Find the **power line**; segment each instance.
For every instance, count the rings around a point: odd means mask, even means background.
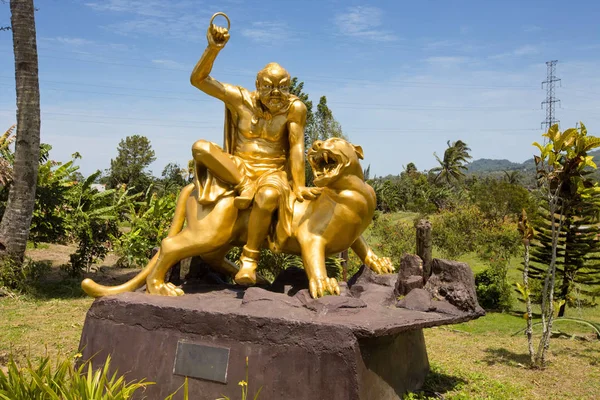
[[[337,102],[329,102],[330,105],[336,105],[336,109],[380,110],[415,111],[510,111],[535,111],[532,109],[498,106],[475,106],[471,105],[461,106],[440,106],[418,105],[401,105],[391,106],[388,104],[369,103]],[[203,98],[160,96],[154,96],[139,94],[92,91],[83,90],[54,88],[44,86],[41,90],[48,90],[61,92],[93,94],[102,95],[119,96],[134,97],[146,99],[160,99],[175,100],[195,102],[214,102],[214,99]],[[0,86],[10,86],[12,85],[0,83]],[[112,86],[118,88],[126,89],[128,88]]]
[[[535,87],[530,86],[512,85],[479,85],[459,83],[448,83],[432,81],[414,81],[392,80],[385,82],[385,85],[403,86],[414,85],[418,87],[426,86],[439,87],[459,87],[479,89],[518,89],[535,90]],[[51,56],[40,54],[39,58],[48,58],[72,61],[120,66],[136,68],[161,70],[183,72],[191,72],[191,69],[161,67],[145,65],[130,64],[100,60],[90,60],[75,58]],[[302,79],[311,82],[340,82],[344,83],[351,82],[377,85],[381,83],[371,81],[367,79],[316,75],[318,76],[302,76]],[[249,77],[255,78],[255,75],[241,70],[225,70],[218,73],[228,76]]]
[[[541,103],[542,107],[546,107],[546,119],[541,123],[542,129],[549,130],[551,126],[561,122],[555,118],[555,103],[560,103],[560,100],[555,98],[555,83],[562,81],[555,76],[556,70],[556,64],[559,60],[554,60],[546,62],[547,68],[547,78],[542,84],[542,89],[546,84],[546,100]]]

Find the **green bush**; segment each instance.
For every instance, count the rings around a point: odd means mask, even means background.
[[[303,262],[301,257],[293,254],[278,253],[274,253],[267,249],[261,249],[257,270],[258,273],[271,282],[282,272],[286,269],[290,267],[304,268]],[[341,280],[342,274],[342,259],[338,257],[328,257],[326,260],[326,268],[328,277],[336,278],[337,280]],[[239,265],[239,260],[242,251],[240,247],[235,247],[226,255],[227,259]]]
[[[40,242],[48,242],[53,243],[64,242],[67,237],[69,213],[73,210],[69,200],[71,192],[78,183],[72,177],[80,167],[74,165],[75,160],[80,158],[79,154],[74,154],[72,160],[64,163],[48,159],[51,146],[43,144],[41,150],[42,154],[40,164],[38,168],[37,184],[35,197],[36,201],[30,228],[29,240],[36,244]]]
[[[4,287],[18,292],[25,293],[31,290],[34,284],[38,282],[42,278],[50,271],[51,263],[47,261],[34,261],[26,258],[22,263],[15,260],[9,257],[4,257],[0,262],[0,288]]]
[[[152,186],[146,192],[143,200],[139,202],[130,201],[127,205],[128,210],[125,216],[131,228],[128,232],[124,232],[113,237],[116,252],[121,256],[117,263],[121,266],[128,267],[144,267],[148,262],[152,248],[159,246],[161,242],[167,235],[173,217],[176,204],[176,193],[167,193],[162,196],[152,193]]]
[[[480,305],[487,310],[494,310],[509,311],[512,305],[512,287],[507,283],[505,273],[503,273],[502,268],[492,266],[475,275],[475,280],[477,297]]]
[[[445,210],[431,218],[433,229],[432,228],[433,243],[441,252],[446,257],[455,258],[467,253],[476,251],[479,247],[481,234],[486,230],[486,222],[483,214],[477,206],[470,205],[457,208],[454,210]]]
[[[136,381],[126,382],[123,376],[119,376],[116,372],[109,375],[110,363],[110,356],[106,361],[104,368],[94,370],[91,362],[86,362],[77,368],[71,360],[67,359],[57,362],[55,366],[52,365],[49,357],[44,357],[35,366],[30,360],[26,360],[26,365],[19,365],[10,356],[6,373],[0,368],[0,400],[93,400],[97,399],[108,400],[119,400],[130,399],[133,394],[153,383],[143,381]]]
[[[111,245],[110,240],[118,235],[118,227],[117,222],[122,216],[124,207],[134,199],[124,187],[100,192],[90,187],[100,174],[98,171],[76,186],[71,192],[73,208],[69,215],[69,229],[72,235],[71,239],[79,244],[76,252],[70,256],[70,262],[67,268],[70,276],[78,276],[85,270],[89,270],[92,264],[102,260],[107,255]]]
[[[483,213],[486,219],[499,221],[509,217],[513,217],[520,214],[521,210],[525,209],[530,218],[534,218],[537,211],[537,204],[536,199],[532,196],[528,190],[521,185],[493,178],[486,178],[475,182],[470,189],[470,199]]]
[[[416,230],[413,223],[398,220],[396,215],[389,215],[380,213],[376,213],[375,217],[371,225],[367,238],[373,250],[380,256],[390,257],[394,266],[398,268],[403,255],[407,253],[414,253],[416,250]]]

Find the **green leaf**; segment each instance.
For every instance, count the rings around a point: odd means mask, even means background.
[[[588,166],[594,168],[592,169],[597,169],[597,165],[594,163],[593,158],[595,157],[591,156],[586,156],[584,160],[585,166]]]
[[[553,124],[548,131],[541,136],[546,137],[548,138],[553,142],[557,140],[560,134],[558,126],[558,124]]]
[[[591,136],[587,136],[585,142],[585,144],[583,148],[583,152],[586,152],[597,147],[600,147],[600,138]]]
[[[577,134],[578,133],[576,129],[575,128],[571,128],[564,131],[561,135],[559,131],[557,140],[554,143],[554,150],[555,152],[559,152],[563,151],[563,146],[568,142],[572,142]]]

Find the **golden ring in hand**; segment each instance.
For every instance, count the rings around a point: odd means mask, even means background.
[[[220,15],[224,17],[227,21],[227,29],[229,32],[230,28],[230,21],[227,15],[223,12],[217,12],[212,16],[210,20],[210,24],[212,25],[215,18]]]

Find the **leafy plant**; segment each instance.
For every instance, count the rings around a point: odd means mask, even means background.
[[[483,271],[475,275],[475,281],[477,297],[480,305],[487,310],[496,310],[509,311],[512,304],[511,297],[512,290],[506,279],[506,275],[503,266],[496,266],[489,267]]]
[[[38,173],[36,193],[36,202],[31,223],[29,239],[36,245],[40,242],[57,242],[64,241],[67,236],[67,221],[69,217],[69,193],[78,182],[73,181],[71,176],[80,168],[73,163],[81,156],[77,153],[73,154],[73,159],[65,163],[50,160],[48,156],[51,147],[47,146],[42,153],[41,159],[46,159],[38,166]]]
[[[43,357],[36,366],[28,359],[25,366],[19,366],[11,356],[8,362],[6,373],[0,368],[0,399],[7,400],[118,400],[130,399],[138,391],[154,383],[143,381],[126,382],[123,376],[119,376],[117,372],[109,373],[111,360],[109,355],[102,369],[94,370],[91,361],[83,362],[77,369],[74,365],[72,360],[65,359],[52,366],[49,357]]]
[[[414,253],[416,249],[416,230],[412,223],[396,220],[395,216],[387,214],[377,213],[366,236],[367,241],[371,244],[373,250],[377,253],[391,258],[393,265],[399,266],[402,256],[406,253]],[[362,263],[355,255],[351,253],[349,265],[349,276],[356,272]]]
[[[24,263],[19,263],[10,257],[3,257],[0,261],[0,288],[4,287],[22,293],[26,293],[30,291],[35,283],[36,283],[50,271],[51,267],[51,263],[46,261],[34,261],[30,259],[25,259]]]
[[[161,241],[166,237],[172,220],[176,204],[176,195],[173,193],[167,193],[160,197],[155,193],[152,192],[153,187],[149,187],[145,192],[143,200],[138,202],[130,201],[126,203],[127,211],[125,215],[131,227],[129,231],[113,237],[117,252],[122,256],[118,262],[121,266],[134,267],[141,267],[146,265],[150,257],[150,253],[153,247],[159,246]]]
[[[455,258],[466,253],[477,251],[480,243],[480,236],[485,230],[486,226],[486,222],[483,214],[478,207],[471,205],[467,205],[451,210],[446,210],[432,217],[433,233],[433,244],[441,251],[444,256],[451,258]]]
[[[99,171],[91,175],[72,192],[74,205],[69,215],[69,228],[73,235],[73,239],[78,242],[78,247],[75,253],[70,255],[69,272],[72,276],[79,276],[84,269],[88,271],[93,263],[103,259],[109,251],[111,238],[117,237],[118,231],[117,221],[125,206],[132,199],[124,187],[99,192],[91,186],[100,174]]]
[[[6,186],[10,181],[12,177],[12,167],[14,160],[14,154],[11,149],[10,146],[15,140],[14,130],[17,125],[12,125],[0,138],[0,185]]]
[[[542,336],[534,359],[537,366],[544,367],[546,363],[546,356],[550,341],[550,336],[554,318],[554,291],[557,267],[557,253],[561,232],[565,224],[566,211],[572,202],[574,194],[584,200],[595,202],[600,189],[597,183],[593,183],[586,179],[586,168],[596,169],[596,165],[593,161],[593,157],[586,155],[588,151],[600,146],[600,138],[587,135],[587,130],[584,124],[580,124],[579,129],[573,128],[560,132],[559,127],[556,123],[543,136],[548,139],[548,143],[544,145],[533,143],[540,151],[540,155],[533,156],[535,161],[538,184],[545,200],[550,217],[550,233],[551,251],[549,263],[545,274],[542,298]]]
[[[465,176],[464,171],[468,170],[465,165],[471,157],[469,153],[470,149],[462,140],[458,140],[455,142],[447,142],[448,147],[444,153],[443,159],[441,159],[434,153],[436,159],[440,165],[432,169],[431,172],[436,172],[437,174],[435,180],[436,182],[440,180],[444,181],[448,184],[450,184],[454,181],[459,181]]]

